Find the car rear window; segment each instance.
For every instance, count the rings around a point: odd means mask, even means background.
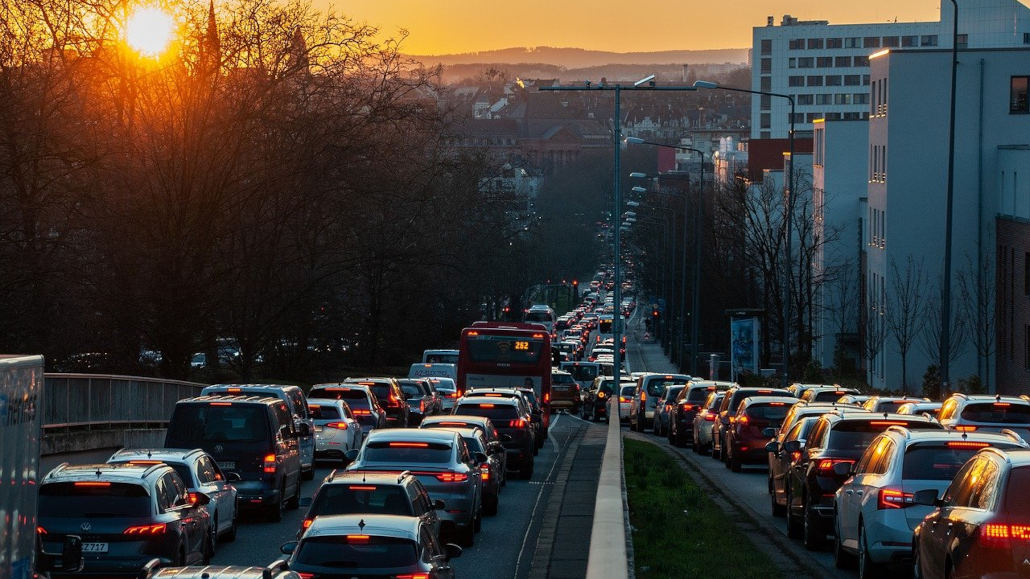
[[[812,401],[817,402],[834,402],[847,393],[839,391],[823,391],[815,394]]]
[[[950,481],[966,461],[988,444],[982,443],[959,441],[948,443],[939,443],[912,445],[907,448],[905,453],[902,474],[903,479],[910,479]],[[1005,444],[992,444],[993,447],[1010,449],[1018,446]]]
[[[439,463],[446,463],[450,461],[452,450],[450,444],[418,441],[383,441],[366,443],[364,454],[364,460],[372,462],[390,462]]]
[[[519,418],[518,412],[515,406],[509,405],[496,405],[485,403],[476,403],[472,404],[460,404],[455,409],[454,414],[461,414],[491,418],[496,423],[506,423],[507,421]]]
[[[268,414],[265,405],[261,404],[215,403],[180,404],[175,409],[169,427],[169,436],[179,444],[188,444],[199,447],[208,442],[256,442],[265,440],[269,437]]]
[[[676,386],[668,389],[665,394],[665,399],[670,401],[674,400],[677,396],[684,388],[684,386]]]
[[[402,391],[409,397],[423,397],[425,394],[420,387],[416,384],[412,382],[400,381],[400,386]]]
[[[316,420],[325,419],[337,419],[341,417],[338,408],[331,406],[321,406],[313,405],[309,407],[311,417]]]
[[[696,403],[700,403],[705,401],[711,392],[707,387],[691,389],[685,397],[685,402]]]
[[[566,387],[571,384],[575,383],[574,377],[570,375],[566,374],[552,374],[552,386],[556,386],[561,385]]]
[[[314,388],[310,391],[309,398],[318,398],[342,400],[347,401],[349,405],[353,407],[357,404],[364,409],[369,407],[367,394],[364,390],[351,388],[346,388],[330,387],[328,388]]]
[[[768,403],[752,404],[747,407],[746,413],[753,418],[767,420],[777,422],[781,422],[785,417],[791,406],[785,403]]]
[[[367,513],[412,516],[411,504],[403,488],[397,485],[357,484],[327,484],[322,487],[315,498],[309,511],[309,516],[319,516],[337,514]]]
[[[635,394],[636,386],[623,386],[620,391],[620,395],[628,397]]]
[[[1017,517],[1022,521],[1030,521],[1030,493],[1025,492],[1027,488],[1030,488],[1030,467],[1026,466],[1012,468],[1010,472],[1006,491],[1004,513],[1009,516],[1013,517]]]
[[[659,396],[663,394],[668,387],[677,384],[681,384],[687,379],[652,379],[647,381],[646,389],[648,396]]]
[[[913,401],[911,400],[899,399],[901,400],[881,400],[876,403],[873,409],[873,413],[894,412],[899,406]]]
[[[785,391],[779,391],[764,389],[760,390],[756,389],[742,389],[735,392],[727,408],[730,415],[734,415],[738,409],[740,401],[748,397],[757,396],[769,396],[789,398],[795,398],[794,396]]]
[[[1030,405],[1005,402],[990,402],[986,403],[975,403],[967,405],[960,414],[961,419],[975,422],[1005,424],[1030,424]]]
[[[116,483],[106,483],[102,481],[86,481],[100,486],[92,486],[77,485],[73,482],[50,483],[42,485],[39,490],[38,513],[39,517],[72,517],[95,518],[132,517],[145,517],[151,515],[151,500],[144,487],[138,484]]]
[[[323,567],[331,569],[381,568],[385,565],[392,567],[408,567],[416,564],[417,556],[415,543],[407,539],[361,535],[357,535],[355,539],[348,540],[346,536],[321,536],[302,540],[294,560],[299,564]]]
[[[940,429],[939,425],[930,422],[898,420],[844,420],[833,426],[829,434],[827,445],[827,449],[847,452],[852,451],[862,452],[877,435],[893,425],[897,425],[912,429]]]
[[[579,381],[592,380],[598,376],[598,367],[593,365],[568,365],[561,369],[570,373],[573,379]]]

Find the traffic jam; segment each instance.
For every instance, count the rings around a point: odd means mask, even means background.
[[[219,384],[206,387],[198,395],[177,401],[169,419],[164,448],[122,448],[103,463],[59,465],[41,479],[38,498],[38,569],[47,576],[226,577],[296,577],[318,579],[342,577],[453,578],[452,560],[474,545],[484,519],[503,511],[503,491],[509,480],[532,478],[536,456],[547,440],[551,415],[552,350],[547,326],[532,322],[477,322],[461,332],[459,348],[426,350],[405,377],[365,376],[312,385],[307,391],[295,385],[257,384]],[[294,537],[280,546],[281,558],[264,567],[211,565],[220,544],[236,540],[241,521],[282,522],[288,510],[306,509]],[[301,492],[302,481],[314,479],[317,464],[335,466],[312,493]]]

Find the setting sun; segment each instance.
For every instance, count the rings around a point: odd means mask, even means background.
[[[157,57],[168,47],[173,37],[175,24],[172,16],[157,6],[148,6],[140,8],[131,16],[126,25],[126,43],[142,55],[150,57]]]

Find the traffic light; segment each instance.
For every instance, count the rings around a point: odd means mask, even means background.
[[[661,316],[661,312],[658,308],[654,308],[652,311],[652,317],[655,321],[659,320]]]
[[[578,289],[579,281],[574,279],[572,282],[573,298],[574,301],[578,301],[579,297]]]

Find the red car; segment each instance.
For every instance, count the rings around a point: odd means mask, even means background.
[[[735,472],[740,472],[743,464],[767,464],[768,458],[766,447],[769,437],[766,429],[779,427],[794,402],[781,397],[755,396],[742,399],[735,415],[731,417],[727,432],[726,457],[726,466]]]

